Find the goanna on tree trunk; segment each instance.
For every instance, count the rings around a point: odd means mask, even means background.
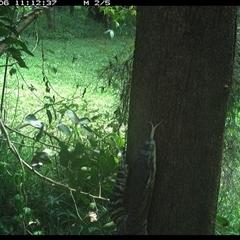
[[[133,164],[144,142],[149,135],[150,127],[147,121],[151,121],[154,125],[163,120],[163,122],[155,132],[156,152],[156,177],[152,200],[148,217],[148,234],[214,234],[215,221],[220,174],[222,145],[228,98],[231,87],[233,68],[235,41],[237,7],[225,6],[163,6],[145,7],[137,7],[137,28],[130,102],[127,160],[131,176]],[[125,192],[125,206],[128,210],[128,194],[131,190],[127,182],[127,188]]]

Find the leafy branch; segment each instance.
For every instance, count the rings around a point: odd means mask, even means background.
[[[51,183],[53,187],[57,187],[70,191],[76,192],[77,190],[73,188],[70,188],[70,187],[63,184],[55,181],[43,175],[38,172],[32,167],[22,159],[19,153],[14,145],[11,141],[4,125],[1,119],[0,120],[0,127],[2,131],[3,134],[7,140],[8,146],[11,151],[19,161],[21,165],[24,165],[27,169],[31,171],[39,177],[44,180]],[[96,199],[100,199],[105,201],[109,201],[109,199],[99,196],[92,195],[92,194],[81,191],[79,192],[82,194]]]
[[[24,30],[36,19],[37,19],[40,14],[42,10],[45,10],[49,8],[50,7],[36,7],[38,8],[34,8],[33,11],[30,12],[21,18],[21,19],[25,19],[24,23],[17,29],[13,32],[15,33],[11,35],[14,37],[16,37],[16,35],[18,35]],[[0,57],[6,51],[9,45],[10,44],[4,43],[0,45]]]

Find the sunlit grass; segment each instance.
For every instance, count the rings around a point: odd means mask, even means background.
[[[98,109],[101,111],[111,111],[113,106],[118,100],[111,89],[102,92],[101,87],[104,83],[99,81],[97,70],[108,64],[116,55],[123,54],[126,49],[130,47],[133,43],[132,39],[119,38],[114,40],[104,39],[82,39],[69,41],[67,42],[47,40],[43,42],[43,46],[40,42],[34,52],[34,57],[26,56],[25,61],[29,69],[25,69],[14,66],[13,67],[18,69],[16,74],[10,76],[9,71],[12,67],[9,67],[7,77],[7,85],[5,99],[5,104],[6,114],[10,117],[11,122],[20,123],[25,116],[38,110],[46,103],[46,96],[54,97],[56,102],[60,101],[64,98],[76,97],[76,104],[81,97],[84,101],[88,102],[89,108]],[[49,88],[49,92],[46,91],[46,84],[47,80]],[[3,76],[4,68],[0,68],[1,76]],[[4,63],[3,57],[0,63]],[[33,46],[33,41],[29,46]],[[1,81],[0,88],[3,82]]]
[[[124,38],[114,39],[113,40],[102,38],[104,39],[81,39],[64,42],[59,40],[46,40],[39,44],[37,48],[34,52],[35,58],[29,57],[25,60],[30,70],[24,70],[23,73],[28,75],[29,77],[38,82],[42,82],[42,69],[43,63],[45,72],[48,76],[52,84],[56,83],[59,85],[70,85],[74,84],[87,85],[91,84],[96,86],[97,80],[96,70],[108,64],[116,55],[123,54],[127,49],[133,45],[133,40]],[[43,51],[41,50],[43,45]]]

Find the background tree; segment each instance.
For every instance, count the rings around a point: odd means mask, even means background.
[[[74,15],[74,6],[69,6],[69,11],[70,15]]]
[[[47,19],[47,26],[49,30],[54,30],[55,32],[56,28],[56,9],[55,7],[51,9],[48,9],[45,11]],[[51,13],[52,11],[52,15]]]
[[[149,234],[213,234],[214,230],[221,165],[222,145],[228,98],[230,91],[232,79],[236,31],[236,7],[158,7],[138,7],[136,41],[130,102],[127,160],[130,166],[130,175],[134,160],[150,132],[150,127],[146,121],[150,121],[154,124],[164,121],[156,131],[155,137],[157,148],[157,172],[152,204],[150,208],[148,230]]]

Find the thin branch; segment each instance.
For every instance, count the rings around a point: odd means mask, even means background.
[[[25,138],[27,138],[31,140],[35,141],[35,139],[18,131],[9,127],[5,125],[5,129],[6,128],[12,132],[14,132],[21,136]],[[56,149],[60,149],[60,147],[54,145],[48,144],[45,142],[39,140],[38,142],[46,146],[51,147]],[[28,124],[24,125],[27,126],[27,125]],[[51,134],[50,136],[52,137]],[[19,142],[18,144],[20,145]]]
[[[49,178],[44,176],[38,172],[36,170],[23,160],[15,147],[10,140],[5,127],[1,119],[0,120],[0,127],[3,133],[3,134],[7,140],[8,144],[9,147],[12,152],[17,158],[20,162],[22,164],[41,178],[48,181],[48,182],[52,183],[53,186],[60,187],[68,190],[75,191],[77,191],[76,190],[65,185],[57,182]]]
[[[82,219],[78,211],[77,205],[74,197],[72,193],[72,191],[70,191],[70,194],[74,203],[75,208],[77,215],[82,222]]]
[[[3,85],[2,90],[2,94],[0,106],[0,115],[2,118],[3,108],[4,100],[6,87],[7,77],[7,67],[6,65],[5,67],[4,74]],[[7,66],[9,58],[7,55],[6,58],[6,64]],[[4,120],[5,122],[5,119]]]

